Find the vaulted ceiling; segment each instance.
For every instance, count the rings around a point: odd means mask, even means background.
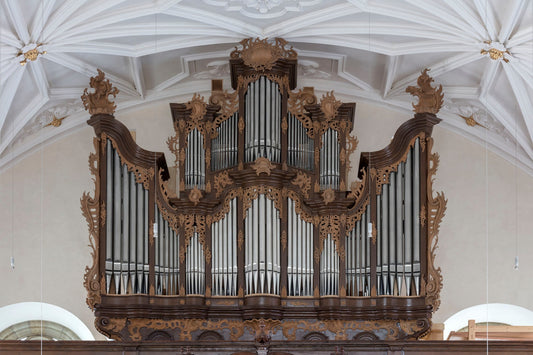
[[[120,91],[117,100],[119,110],[159,100],[210,91],[210,79],[229,79],[228,55],[238,42],[247,37],[283,37],[296,49],[299,55],[299,86],[314,86],[318,93],[334,89],[337,96],[351,101],[376,103],[406,113],[412,109],[413,98],[405,93],[405,87],[414,84],[422,69],[431,68],[430,75],[444,87],[445,105],[439,114],[443,126],[482,144],[533,174],[533,0],[182,0],[0,0],[0,169],[43,143],[81,127],[89,116],[82,108],[80,96],[99,67]]]

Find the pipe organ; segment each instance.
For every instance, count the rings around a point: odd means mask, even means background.
[[[111,338],[123,340],[220,340],[235,341],[302,340],[318,331],[331,340],[387,340],[417,338],[428,332],[432,312],[438,307],[442,277],[433,263],[439,224],[447,204],[442,193],[433,194],[432,184],[439,157],[432,152],[432,127],[440,121],[435,115],[442,100],[441,89],[433,88],[426,69],[418,80],[419,87],[406,88],[420,98],[413,118],[400,125],[390,144],[380,151],[361,153],[358,181],[347,182],[351,156],[358,143],[352,132],[355,104],[342,103],[330,92],[317,99],[312,88],[296,89],[297,54],[280,39],[274,41],[246,39],[230,56],[232,92],[222,90],[222,81],[215,81],[208,101],[196,93],[188,103],[170,105],[175,133],[166,141],[178,165],[178,192],[168,188],[169,171],[163,154],[144,150],[135,143],[127,128],[113,117],[114,105],[108,97],[117,93],[102,72],[90,82],[96,93],[84,92],[83,101],[92,116],[88,122],[95,130],[95,153],[89,157],[91,171],[95,176],[95,194],[82,196],[82,210],[88,222],[94,261],[85,274],[88,304],[95,312],[97,329]]]

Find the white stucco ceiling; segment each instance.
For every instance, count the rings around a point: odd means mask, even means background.
[[[238,42],[247,37],[283,37],[299,52],[299,86],[314,86],[318,93],[331,90],[346,101],[365,101],[387,106],[407,114],[414,99],[404,92],[406,87],[414,84],[421,70],[428,67],[436,83],[444,85],[445,105],[439,114],[443,120],[442,125],[479,143],[487,142],[489,148],[533,174],[533,0],[186,0],[0,0],[0,169],[41,144],[83,126],[89,114],[82,110],[80,96],[99,67],[120,91],[117,101],[119,110],[161,99],[185,98],[195,92],[209,93],[211,78],[229,78],[228,55]],[[21,66],[23,54],[38,45],[37,50],[45,53]],[[487,52],[492,48],[506,52],[501,59],[491,59]],[[469,127],[460,116],[471,116],[483,126]],[[55,118],[66,117],[58,128],[49,124]]]

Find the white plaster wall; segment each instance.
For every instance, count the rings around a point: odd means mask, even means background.
[[[532,262],[529,257],[533,252],[533,178],[482,147],[437,126],[434,131],[435,149],[441,156],[435,184],[435,189],[444,191],[448,201],[448,208],[442,224],[436,262],[442,269],[445,284],[441,294],[442,306],[433,318],[437,322],[442,322],[453,314],[467,307],[486,302],[498,302],[517,305],[533,310],[533,284],[527,279],[533,270]],[[86,293],[82,284],[85,266],[91,262],[86,223],[80,212],[80,198],[84,190],[92,192],[93,186],[87,165],[89,152],[93,151],[91,127],[85,127],[28,156],[0,175],[0,282],[3,288],[0,294],[0,306],[26,301],[40,301],[60,306],[80,318],[91,330],[97,339],[104,339],[93,327],[94,316],[85,304]],[[138,144],[146,149],[166,152],[168,165],[173,165],[165,141],[172,133],[171,115],[167,101],[145,106],[141,109],[118,112],[117,117],[131,130],[135,130]],[[358,166],[360,152],[379,150],[387,145],[399,125],[410,117],[376,106],[357,103],[355,129],[360,144],[352,159],[354,168]],[[520,267],[518,271],[512,269],[519,240]],[[13,242],[16,270],[11,270],[9,261]],[[348,183],[356,177],[353,171]]]

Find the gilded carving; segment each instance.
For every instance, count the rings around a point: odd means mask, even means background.
[[[437,170],[439,162],[439,155],[436,153],[428,154],[428,156],[427,194],[428,229],[427,258],[428,277],[426,285],[426,302],[433,306],[433,312],[437,311],[440,305],[440,291],[442,288],[442,276],[440,267],[436,268],[434,262],[438,245],[438,235],[441,221],[445,214],[447,202],[442,192],[437,192],[435,197],[433,194],[433,188],[434,176]],[[433,139],[429,136],[427,140],[428,146],[428,153],[432,151]]]
[[[346,137],[346,175],[347,173],[348,175],[352,168],[351,159],[352,154],[354,153],[357,148],[358,144],[358,139],[350,134],[347,134]]]
[[[94,177],[93,180],[95,187],[94,197],[91,197],[89,193],[84,192],[80,200],[82,213],[87,222],[89,231],[89,246],[91,249],[92,263],[91,267],[86,265],[83,284],[87,291],[86,303],[93,311],[96,304],[100,303],[101,299],[100,295],[102,290],[99,278],[98,273],[99,247],[100,229],[100,217],[105,214],[105,207],[104,202],[100,203],[100,186],[99,169],[100,165],[99,152],[99,140],[95,137],[93,141],[96,152],[89,155],[89,170]]]
[[[198,239],[203,248],[205,258],[208,263],[211,259],[211,252],[207,245],[206,240],[206,217],[201,215],[178,215],[179,223],[183,228],[185,241],[183,246],[181,246],[179,251],[180,263],[185,261],[186,252],[190,242],[191,237],[196,233],[198,234]]]
[[[118,145],[112,137],[107,136],[104,132],[101,136],[105,142],[108,138],[111,142],[113,147],[119,155],[121,162],[127,166],[128,171],[134,173],[136,183],[143,184],[143,187],[148,190],[150,189],[150,185],[154,178],[154,167],[146,168],[142,167],[134,164],[127,160],[120,150],[118,149]]]
[[[362,172],[362,177],[360,181],[355,181],[351,183],[350,188],[350,193],[346,196],[349,198],[354,199],[355,203],[359,202],[358,201],[362,196],[365,185],[366,179],[366,168],[363,167]]]
[[[244,321],[244,326],[250,328],[255,336],[255,341],[259,343],[266,343],[270,341],[272,332],[274,332],[276,328],[281,328],[281,320],[266,319],[260,318],[262,319],[253,319]]]
[[[389,341],[402,339],[417,338],[421,336],[426,332],[430,325],[428,321],[423,318],[418,320],[371,320],[373,321],[360,320],[290,320],[282,322],[282,332],[285,338],[290,341],[297,340],[297,335],[299,331],[304,333],[315,332],[324,333],[329,330],[334,336],[334,340],[348,340],[348,334],[356,331],[363,332],[369,332],[372,334],[380,333],[384,334],[385,338],[379,340],[385,340]]]
[[[224,171],[214,176],[214,188],[216,193],[216,197],[218,198],[223,190],[228,186],[232,184],[233,184],[233,180],[229,177],[228,171]]]
[[[298,119],[302,123],[303,127],[307,129],[307,134],[310,138],[314,138],[314,127],[311,118],[306,114],[305,105],[312,105],[317,103],[317,99],[315,95],[312,87],[307,87],[302,89],[297,92],[289,92],[288,105],[288,111]]]
[[[335,244],[337,253],[342,261],[345,256],[344,250],[341,246],[340,239],[341,219],[342,220],[341,216],[337,215],[322,215],[317,218],[319,218],[319,245],[315,248],[314,257],[316,262],[319,262],[322,251],[323,250],[324,242],[327,238],[329,234],[330,235]],[[343,218],[346,220],[346,217]]]
[[[281,93],[288,91],[289,85],[289,81],[287,76],[283,76],[277,75],[268,72],[266,73],[255,73],[245,76],[238,76],[238,89],[244,88],[246,93],[248,89],[248,85],[252,82],[256,81],[261,77],[259,76],[264,76],[271,81],[275,82],[279,85],[279,89]]]
[[[284,116],[281,121],[281,127],[283,134],[286,134],[287,133],[288,125],[287,118]]]
[[[290,182],[294,185],[298,186],[303,193],[305,197],[305,198],[309,198],[309,193],[311,189],[311,177],[305,173],[298,171],[296,177]]]
[[[229,118],[238,111],[239,106],[238,93],[237,91],[230,94],[227,90],[225,91],[213,91],[211,96],[209,99],[210,104],[216,105],[220,105],[219,115],[214,119],[213,124],[213,133],[212,138],[216,138],[217,134],[216,130],[220,124]]]
[[[179,148],[179,136],[177,126],[176,126],[174,130],[175,134],[172,136],[167,138],[167,143],[168,149],[174,156],[174,164],[178,165],[178,159],[181,161],[180,153]],[[185,150],[183,150],[183,159],[182,164],[185,160]]]
[[[86,87],[81,97],[85,110],[88,110],[91,115],[100,114],[109,114],[111,115],[115,112],[116,104],[108,99],[110,94],[115,98],[119,91],[116,87],[113,87],[109,80],[105,80],[105,74],[99,69],[97,69],[98,75],[90,78],[90,87],[94,89],[94,93],[89,93]]]
[[[240,115],[239,117],[238,124],[239,133],[242,134],[244,130],[245,126],[244,118]]]
[[[329,121],[333,119],[337,116],[339,106],[340,107],[342,103],[342,102],[336,99],[333,93],[333,91],[330,92],[323,95],[320,103],[321,109],[327,121]]]
[[[201,189],[200,191],[195,185],[193,189],[192,188],[188,196],[189,200],[195,205],[197,205],[203,196]]]
[[[424,227],[426,224],[427,219],[426,214],[426,207],[427,206],[423,205],[420,210],[419,221],[422,227]]]
[[[458,115],[464,120],[467,125],[471,127],[475,127],[477,125],[482,126],[480,127],[486,128],[486,127],[478,122],[474,119],[473,114],[472,114],[469,116]]]
[[[333,189],[329,188],[330,189],[326,189],[322,194],[322,197],[325,204],[326,205],[327,205],[335,200],[335,192]]]
[[[235,48],[235,50],[230,55],[232,59],[237,59],[241,58],[247,66],[249,66],[258,71],[270,70],[278,59],[286,58],[289,59],[297,59],[297,53],[292,48],[286,49],[287,42],[280,38],[275,38],[275,42],[273,43],[268,42],[268,39],[255,39],[249,38],[241,41],[242,49]]]
[[[255,171],[258,177],[261,173],[265,173],[270,176],[271,175],[271,171],[275,168],[274,164],[264,157],[260,157],[255,160],[255,162],[251,166]]]
[[[444,95],[442,91],[442,85],[439,85],[438,89],[433,88],[431,84],[434,80],[426,73],[430,70],[426,68],[418,78],[417,81],[418,87],[412,86],[408,86],[405,91],[419,98],[418,105],[412,104],[415,113],[428,113],[437,114],[441,107],[442,107]]]
[[[207,105],[204,98],[198,94],[195,93],[190,101],[185,104],[187,110],[191,110],[190,119],[195,122],[195,126],[199,128],[198,123],[205,115],[207,111]]]
[[[241,251],[242,250],[244,243],[244,238],[243,231],[239,229],[237,241],[238,243],[238,247]]]
[[[423,132],[412,138],[409,144],[409,149],[406,149],[404,153],[400,159],[392,164],[388,166],[382,168],[376,169],[375,175],[376,187],[377,194],[380,194],[382,190],[382,185],[390,183],[390,176],[392,172],[397,172],[399,164],[406,161],[410,150],[414,145],[417,139],[420,139],[421,144],[424,141],[425,135]],[[374,180],[374,177],[371,178]]]
[[[287,246],[287,233],[284,229],[281,234],[281,241],[282,249],[285,250]]]
[[[243,189],[243,218],[246,218],[246,214],[247,210],[251,207],[252,201],[258,198],[260,194],[264,194],[266,197],[274,202],[274,206],[282,213],[283,209],[282,199],[283,195],[281,190],[277,188],[263,185],[254,186]]]

